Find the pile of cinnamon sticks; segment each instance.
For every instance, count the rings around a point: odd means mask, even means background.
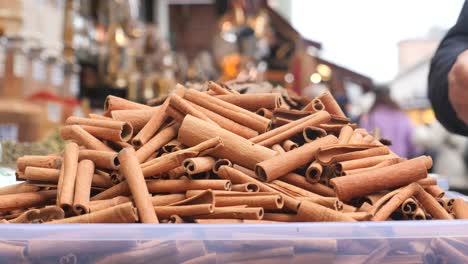
[[[426,172],[432,167],[431,157],[423,156],[408,160],[399,157],[386,145],[388,141],[377,137],[351,123],[329,92],[311,100],[285,93],[241,94],[228,86],[208,81],[208,90],[203,92],[177,85],[175,91],[157,106],[152,107],[112,96],[107,97],[104,115],[90,114],[87,118],[69,117],[61,131],[62,138],[69,141],[62,153],[46,156],[24,156],[17,160],[17,178],[26,182],[0,189],[0,212],[3,223],[261,223],[292,222],[416,220],[468,218],[467,204],[463,200],[444,198],[444,192]]]

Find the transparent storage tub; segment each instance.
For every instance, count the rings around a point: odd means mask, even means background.
[[[341,223],[296,223],[274,224],[183,224],[173,225],[169,224],[155,225],[129,224],[74,225],[6,224],[0,225],[0,263],[185,263],[378,263],[468,263],[468,221],[461,220],[445,221],[404,221]],[[461,196],[455,193],[449,193],[450,196]]]
[[[89,225],[81,224],[59,225],[29,224],[0,224],[0,263],[130,263],[259,263],[394,263],[468,263],[468,220],[443,221],[433,220],[431,221],[399,221],[344,223],[296,223],[274,224],[168,224],[154,225],[132,224],[99,224]],[[458,193],[447,192],[447,197],[457,197],[468,198]],[[439,181],[441,187],[448,188],[447,181]]]

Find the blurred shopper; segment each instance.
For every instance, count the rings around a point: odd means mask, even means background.
[[[429,96],[438,119],[449,131],[468,136],[468,38],[468,3],[466,1],[456,24],[447,34],[441,43],[435,55],[432,60],[429,78]]]
[[[386,86],[379,86],[374,89],[375,95],[375,100],[373,105],[370,109],[368,113],[363,115],[360,120],[360,126],[368,130],[368,131],[377,130],[383,138],[389,139],[392,143],[391,149],[397,154],[402,157],[411,158],[417,154],[412,144],[413,128],[412,124],[410,120],[397,104],[396,102],[391,99],[389,88]]]
[[[468,138],[448,132],[439,122],[436,121],[431,124],[423,125],[416,128],[413,139],[414,144],[420,148],[425,150],[424,154],[432,156],[434,163],[432,172],[443,178],[449,178],[450,189],[467,193],[468,187],[466,162],[467,154]]]

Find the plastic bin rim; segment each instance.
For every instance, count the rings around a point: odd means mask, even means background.
[[[44,240],[69,241],[85,240],[89,241],[96,240],[220,240],[299,240],[322,239],[368,239],[385,238],[390,239],[413,238],[456,237],[468,237],[468,220],[433,220],[430,221],[367,222],[349,223],[298,223],[264,224],[179,224],[175,225],[167,224],[153,225],[131,224],[70,224],[50,225],[28,224],[6,224],[0,225],[0,240]]]

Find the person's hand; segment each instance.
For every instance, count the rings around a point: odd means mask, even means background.
[[[454,109],[456,113],[458,118],[468,125],[468,49],[460,54],[457,59],[449,73],[448,78],[448,94],[449,100]]]

